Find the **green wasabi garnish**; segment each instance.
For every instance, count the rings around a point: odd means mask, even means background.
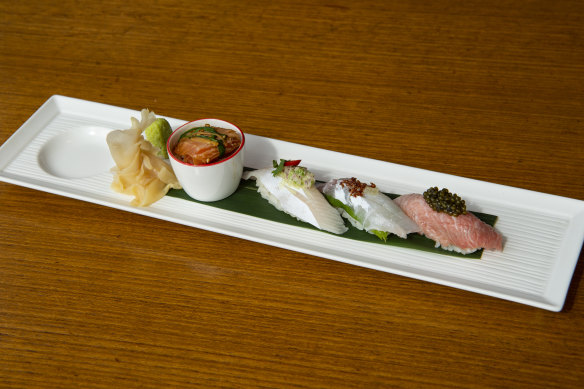
[[[154,146],[159,148],[158,155],[164,158],[168,158],[168,155],[166,147],[166,143],[169,137],[172,133],[172,129],[170,125],[166,119],[162,118],[158,118],[149,126],[145,130],[145,136],[148,141]]]

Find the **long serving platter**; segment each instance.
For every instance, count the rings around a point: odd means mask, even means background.
[[[495,226],[505,237],[504,252],[485,251],[480,259],[469,259],[403,247],[353,240],[312,229],[280,222],[187,200],[178,196],[167,196],[149,207],[139,208],[131,206],[129,197],[110,190],[112,161],[105,139],[109,130],[129,128],[131,117],[141,117],[138,111],[61,96],[51,96],[0,148],[0,180],[14,184],[232,236],[360,266],[445,285],[554,311],[560,311],[563,307],[584,239],[584,201],[535,192],[311,147],[253,135],[246,132],[245,166],[249,168],[269,167],[274,159],[299,159],[322,181],[334,178],[354,176],[365,182],[374,182],[382,191],[397,194],[420,193],[429,187],[437,185],[447,187],[465,198],[468,210],[499,216]],[[173,129],[186,122],[166,117]]]

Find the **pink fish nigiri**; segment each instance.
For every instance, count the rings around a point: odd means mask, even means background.
[[[503,251],[503,236],[492,227],[482,221],[470,212],[457,216],[451,216],[442,212],[437,212],[432,209],[421,194],[409,194],[398,197],[394,201],[420,228],[423,234],[436,242],[436,246],[466,254],[470,253],[482,248],[488,250]]]

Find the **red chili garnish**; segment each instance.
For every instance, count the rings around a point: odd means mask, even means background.
[[[275,176],[282,172],[285,166],[292,166],[290,167],[298,166],[301,161],[302,160],[295,160],[287,161],[281,158],[279,163],[277,163],[274,159],[273,162],[273,167],[275,168],[272,172],[273,176]]]

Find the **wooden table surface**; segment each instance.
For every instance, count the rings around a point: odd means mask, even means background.
[[[214,116],[237,124],[248,133],[561,196],[584,200],[584,4],[580,1],[309,1],[98,1],[1,1],[0,9],[0,143],[4,143],[51,95],[58,94],[137,110],[147,107],[162,115],[187,120]],[[92,388],[161,387],[286,387],[353,388],[398,387],[515,388],[584,387],[584,289],[581,284],[583,258],[576,268],[564,309],[558,313],[496,298],[273,247],[5,183],[0,183],[0,387],[59,387]]]

